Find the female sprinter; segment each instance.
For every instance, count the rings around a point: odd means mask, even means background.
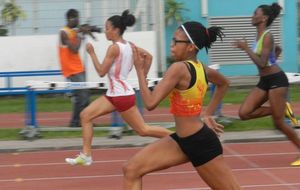
[[[100,64],[91,44],[87,44],[87,51],[91,58],[95,68],[101,78],[102,77],[108,74],[109,86],[106,95],[100,97],[95,100],[85,109],[81,113],[81,120],[83,140],[83,151],[75,158],[66,158],[66,162],[72,165],[90,165],[92,162],[91,152],[92,148],[91,148],[93,133],[93,125],[92,120],[97,117],[110,113],[117,110],[126,123],[132,128],[141,136],[163,137],[171,134],[171,131],[161,127],[146,125],[135,103],[135,92],[127,80],[129,73],[133,67],[132,48],[129,42],[123,38],[123,34],[127,26],[132,26],[135,22],[135,17],[127,10],[122,13],[122,16],[116,15],[111,17],[106,21],[105,30],[106,38],[113,42],[108,49],[102,64]],[[145,76],[148,72],[152,61],[152,58],[149,53],[144,50],[140,49],[147,58],[145,61]]]
[[[134,63],[137,73],[142,97],[145,107],[150,110],[155,108],[163,99],[169,95],[170,100],[171,112],[174,116],[176,128],[176,132],[169,136],[163,138],[145,147],[130,159],[123,168],[124,176],[123,190],[142,190],[142,177],[148,173],[164,169],[188,162],[192,163],[199,176],[214,190],[239,190],[240,188],[230,169],[226,164],[222,155],[223,153],[222,147],[217,134],[222,131],[222,126],[216,123],[212,117],[213,114],[225,93],[229,83],[225,77],[216,71],[205,66],[197,58],[197,54],[202,48],[209,49],[211,45],[218,37],[222,38],[223,34],[220,27],[215,27],[205,28],[201,23],[195,22],[186,22],[175,31],[171,45],[171,56],[176,62],[171,65],[166,72],[163,78],[155,87],[153,91],[148,90],[143,57],[142,57],[138,48],[134,48]],[[207,87],[209,81],[216,85],[216,89],[214,95],[203,114],[203,122],[199,119],[203,104],[203,100]]]
[[[238,40],[234,42],[234,45],[247,53],[258,69],[260,78],[259,82],[246,98],[240,108],[239,115],[241,119],[246,120],[271,115],[275,126],[284,133],[293,144],[300,150],[300,141],[295,130],[284,121],[286,105],[286,99],[288,91],[289,82],[287,77],[276,62],[275,43],[269,28],[275,18],[279,15],[281,9],[280,4],[274,3],[271,5],[261,5],[257,7],[252,18],[252,25],[256,27],[257,33],[256,40],[253,45],[253,49],[249,48],[246,40]],[[290,164],[294,166],[300,166],[300,158]],[[269,106],[262,105],[269,100]]]

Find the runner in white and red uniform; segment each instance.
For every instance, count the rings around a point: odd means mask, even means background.
[[[114,111],[118,111],[125,122],[141,136],[149,136],[161,138],[170,135],[172,132],[162,127],[154,126],[149,127],[144,121],[135,103],[135,92],[127,80],[129,73],[133,67],[133,56],[131,44],[127,41],[123,39],[123,34],[127,26],[132,26],[135,22],[135,17],[126,10],[120,15],[111,16],[106,22],[105,29],[105,35],[108,40],[113,42],[108,49],[102,64],[101,65],[94,51],[92,44],[88,43],[86,48],[92,60],[94,66],[99,76],[102,77],[107,74],[109,82],[109,86],[106,95],[100,97],[95,100],[85,109],[80,114],[82,128],[83,144],[82,152],[75,158],[66,158],[66,162],[72,165],[90,165],[92,162],[91,152],[92,152],[93,125],[92,120],[100,116],[110,113]],[[146,51],[140,48],[141,55],[144,59],[144,67],[143,69],[146,76],[148,72],[152,61],[152,56]]]

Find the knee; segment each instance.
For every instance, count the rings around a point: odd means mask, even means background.
[[[89,115],[91,115],[86,111],[84,110],[80,112],[80,119],[83,123],[84,122],[90,121]]]
[[[139,177],[140,177],[139,174],[138,169],[139,171],[139,169],[136,164],[135,164],[129,160],[129,161],[124,164],[122,170],[123,170],[123,174],[125,178],[130,180],[131,179],[135,179]]]
[[[149,131],[148,127],[143,125],[144,126],[141,126],[134,128],[135,131],[139,136],[144,137],[149,136]]]
[[[275,119],[273,116],[273,121],[274,125],[276,128],[277,129],[281,131],[283,130],[286,125],[285,126],[285,122],[284,119],[277,117],[279,118],[275,117]]]
[[[149,132],[147,128],[145,127],[143,127],[135,130],[138,135],[143,137],[148,136],[149,136]]]
[[[242,120],[246,120],[249,119],[248,115],[244,112],[240,110],[238,114],[240,119]]]

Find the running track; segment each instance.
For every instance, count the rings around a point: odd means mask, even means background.
[[[0,153],[0,189],[3,190],[118,190],[122,189],[122,164],[141,148],[112,148],[110,149],[98,149],[94,150],[94,162],[92,166],[70,166],[64,163],[64,158],[77,154],[79,150],[65,151],[52,151],[9,153]],[[289,163],[295,159],[299,153],[288,141],[279,141],[278,142],[258,143],[244,143],[224,144],[225,157],[226,161],[232,169],[242,187],[247,190],[293,190],[300,189],[300,167],[290,167]],[[164,170],[147,175],[144,179],[144,190],[204,190],[209,189],[197,175],[193,169],[189,164],[183,165]]]
[[[37,113],[37,121],[40,126],[41,127],[45,126],[49,127],[68,126],[68,123],[71,116],[71,112],[54,112],[50,113],[44,112],[42,113]],[[146,122],[173,122],[174,120],[173,116],[169,113],[169,108],[156,108],[155,110],[151,111],[144,110],[143,115]],[[8,114],[0,114],[0,128],[23,128],[25,119],[24,118],[24,113],[10,113]],[[222,112],[225,116],[237,117],[239,108],[240,105],[223,105]],[[111,124],[111,115],[109,114],[95,119],[94,122],[97,124]],[[292,103],[294,113],[298,116],[300,115],[300,103]]]

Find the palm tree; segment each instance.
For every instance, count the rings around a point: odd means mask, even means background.
[[[7,29],[4,27],[6,26],[0,25],[0,36],[6,36],[7,34]]]
[[[21,8],[21,7],[16,4],[15,0],[10,0],[5,2],[3,8],[1,12],[1,18],[3,22],[4,25],[6,26],[10,25],[11,27],[12,34],[15,35],[15,24],[16,22],[19,18],[24,19],[26,18],[26,14],[25,13]]]
[[[166,0],[165,16],[166,22],[167,25],[171,25],[175,22],[178,23],[182,23],[184,20],[182,16],[182,11],[188,11],[188,9],[184,8],[184,3],[180,3],[175,0]]]

